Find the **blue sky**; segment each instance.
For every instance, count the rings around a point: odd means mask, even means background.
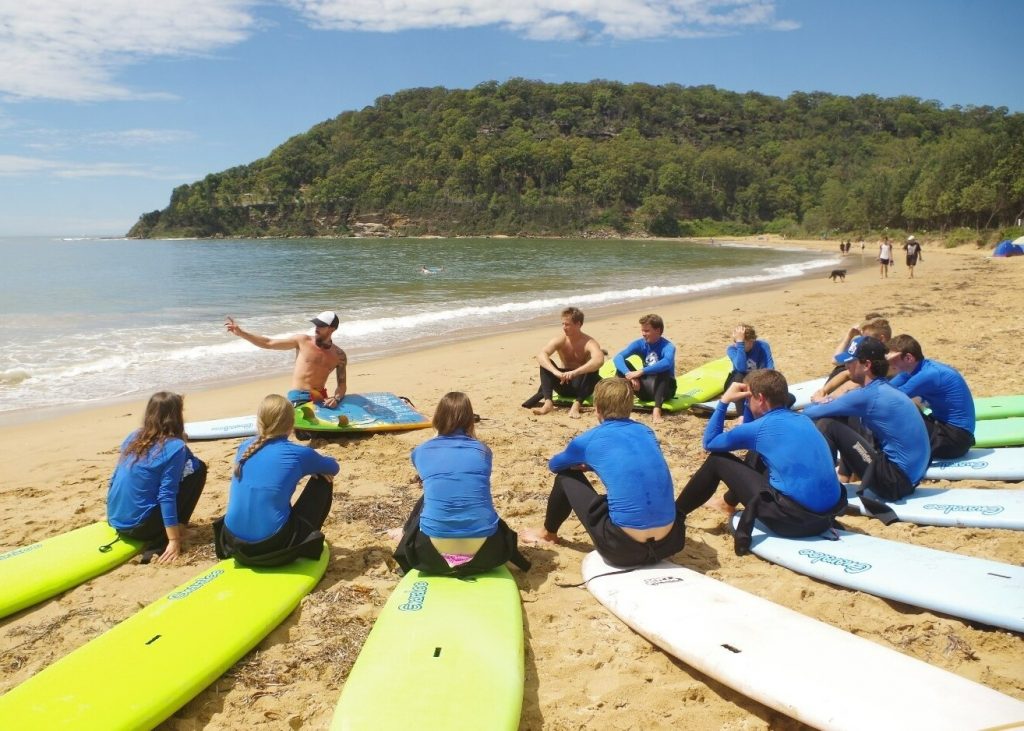
[[[1024,57],[1019,36],[1024,24],[1024,0],[467,0],[101,0],[87,4],[78,0],[0,1],[0,235],[123,235],[142,213],[166,207],[173,187],[264,156],[284,140],[344,111],[363,108],[382,95],[417,86],[471,87],[481,82],[519,77],[552,82],[610,79],[626,82],[704,84],[741,92],[751,90],[783,97],[794,91],[913,96],[952,105],[987,105],[1024,113]]]

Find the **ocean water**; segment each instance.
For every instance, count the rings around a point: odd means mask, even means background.
[[[189,386],[264,376],[291,370],[292,353],[259,349],[224,331],[224,316],[231,315],[249,331],[272,336],[309,331],[308,319],[325,309],[335,309],[343,321],[334,338],[354,361],[408,347],[420,340],[465,337],[479,327],[502,328],[545,316],[556,322],[559,309],[571,304],[586,310],[634,303],[639,310],[648,298],[681,296],[799,276],[808,270],[833,265],[836,258],[821,253],[734,245],[706,246],[660,241],[497,239],[184,240],[142,241],[99,239],[6,238],[0,246],[0,413],[53,405],[99,402],[168,388],[188,391]]]

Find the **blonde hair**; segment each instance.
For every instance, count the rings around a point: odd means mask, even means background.
[[[295,415],[294,408],[290,402],[282,396],[277,394],[270,394],[263,399],[257,411],[257,426],[258,436],[239,458],[235,465],[234,474],[236,478],[241,478],[244,463],[257,452],[272,438],[288,435],[294,427]]]
[[[464,431],[468,436],[475,438],[475,416],[472,404],[468,396],[462,392],[449,392],[442,397],[433,413],[432,425],[439,435],[446,436],[460,430]]]
[[[884,318],[875,318],[862,324],[861,329],[862,335],[874,337],[883,343],[887,343],[892,336],[892,330],[889,321]]]
[[[753,326],[745,324],[741,324],[740,327],[742,327],[744,332],[744,340],[756,340],[757,338],[756,330]]]
[[[629,418],[633,406],[634,396],[632,388],[624,378],[615,377],[603,379],[596,384],[593,394],[594,404],[604,419],[622,419]]]

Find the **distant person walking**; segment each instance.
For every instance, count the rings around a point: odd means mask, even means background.
[[[885,237],[879,246],[879,254],[878,259],[880,266],[880,278],[888,278],[888,269],[892,261],[892,245],[888,237]]]
[[[916,239],[914,235],[910,235],[907,239],[903,247],[906,252],[906,264],[910,278],[914,278],[914,268],[919,261],[923,261],[923,257],[921,253],[921,245]]]

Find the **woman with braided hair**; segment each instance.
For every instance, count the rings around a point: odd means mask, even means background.
[[[214,523],[215,543],[218,557],[233,557],[240,563],[257,566],[274,566],[286,564],[299,557],[318,558],[323,548],[324,537],[321,530],[332,504],[333,477],[340,471],[337,461],[309,447],[288,441],[294,426],[294,406],[282,396],[274,394],[264,398],[257,412],[258,436],[241,444],[236,455],[226,514]],[[300,480],[311,475],[294,505],[291,501]]]
[[[158,563],[171,562],[180,554],[184,528],[192,515],[205,484],[207,466],[190,452],[184,440],[183,396],[170,392],[157,392],[148,400],[141,428],[132,432],[121,445],[119,461],[110,481],[107,506],[108,522],[121,536],[150,542],[143,556],[144,564],[156,555]]]

